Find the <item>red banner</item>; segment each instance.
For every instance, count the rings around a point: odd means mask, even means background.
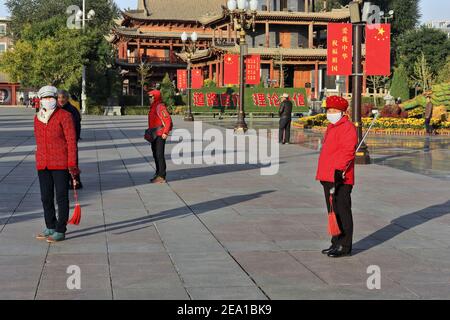
[[[260,82],[260,55],[248,55],[245,61],[246,63],[246,84],[253,85],[259,84]]]
[[[391,40],[390,31],[390,24],[374,24],[366,26],[366,75],[377,76],[386,76],[390,75],[390,44]]]
[[[177,88],[180,89],[187,89],[187,70],[183,69],[178,69],[177,72]]]
[[[327,33],[327,75],[352,75],[352,24],[348,23],[329,23]]]
[[[200,69],[193,69],[191,72],[191,88],[194,89],[201,89],[203,86],[203,77],[202,70]]]
[[[226,85],[230,84],[232,85],[239,84],[239,55],[231,54],[225,54],[224,57],[224,84]]]

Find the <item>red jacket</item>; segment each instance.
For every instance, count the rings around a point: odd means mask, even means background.
[[[58,107],[51,116],[47,124],[45,124],[38,120],[36,115],[34,121],[34,129],[37,148],[36,151],[36,166],[38,170],[42,170],[46,169],[53,170],[66,170],[70,167],[77,167],[77,143],[74,122],[70,113]]]
[[[148,115],[148,128],[156,128],[161,126],[164,127],[156,132],[157,136],[161,136],[164,134],[168,135],[170,133],[172,126],[172,120],[170,115],[166,107],[162,101],[160,91],[154,90],[152,93],[154,97],[154,101],[150,107]]]
[[[335,124],[329,125],[325,134],[321,152],[319,158],[316,179],[320,181],[334,182],[334,174],[335,170],[345,170],[350,161],[352,163],[346,172],[345,177],[344,184],[354,185],[354,165],[355,151],[357,144],[357,133],[354,124],[345,116]]]

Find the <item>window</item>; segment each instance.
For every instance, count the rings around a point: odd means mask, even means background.
[[[280,11],[283,11],[288,9],[288,4],[287,2],[289,1],[285,0],[280,0]]]
[[[6,51],[7,49],[7,44],[5,43],[0,43],[0,54]]]
[[[0,36],[2,36],[6,35],[6,24],[0,24]]]

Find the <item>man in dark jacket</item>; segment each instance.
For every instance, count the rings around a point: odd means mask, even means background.
[[[279,111],[280,120],[279,125],[279,142],[283,144],[287,143],[288,145],[290,142],[290,135],[291,117],[293,105],[291,101],[289,99],[289,95],[285,92],[282,97],[282,100]]]
[[[76,133],[76,138],[77,144],[80,139],[81,127],[81,116],[79,112],[69,101],[69,93],[65,90],[58,90],[58,106],[67,111],[72,115],[73,120]],[[82,185],[79,174],[75,176],[76,183],[75,188],[78,189],[82,188]],[[77,153],[77,164],[78,162],[78,151]],[[73,187],[71,179],[71,187]]]
[[[433,104],[432,104],[430,95],[427,95],[426,100],[425,115],[425,119],[426,133],[428,134],[432,134],[432,127],[430,124],[432,116],[433,110]]]

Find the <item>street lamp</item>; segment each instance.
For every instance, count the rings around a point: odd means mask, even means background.
[[[239,92],[239,108],[237,121],[234,129],[235,133],[245,133],[248,128],[245,119],[244,103],[245,87],[245,58],[248,53],[248,46],[246,42],[246,30],[251,29],[255,32],[255,23],[259,1],[257,0],[229,0],[227,3],[227,10],[224,12],[229,16],[231,27],[239,31],[240,38],[239,42],[240,50],[240,69]]]
[[[383,20],[384,18],[385,23],[389,22],[388,21],[388,20],[392,20],[394,17],[394,10],[390,10],[387,15],[384,11],[380,11],[380,16]]]
[[[188,111],[184,119],[186,121],[195,121],[192,113],[191,100],[191,60],[196,51],[196,45],[198,38],[197,32],[193,32],[190,37],[191,41],[188,43],[189,36],[186,32],[182,32],[181,38],[183,45],[183,51],[187,56],[187,76],[188,84],[187,82],[188,89],[187,87],[188,103]]]
[[[94,10],[90,10],[86,17],[86,9],[85,0],[83,0],[82,6],[82,10],[80,10],[76,13],[75,20],[75,21],[80,22],[81,20],[82,24],[82,28],[83,32],[85,32],[86,22],[91,20],[93,19],[95,15],[95,11]],[[82,96],[81,94],[82,105],[81,110],[82,114],[85,114],[86,110],[86,98],[87,100],[86,91],[86,67],[83,63],[82,70]]]

